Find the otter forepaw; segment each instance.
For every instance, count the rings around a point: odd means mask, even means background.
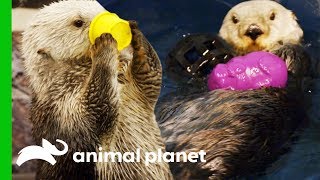
[[[285,60],[288,70],[291,73],[295,76],[298,77],[298,76],[302,76],[307,73],[310,59],[304,50],[302,46],[298,45],[288,44],[274,51],[273,53],[277,55],[283,59],[284,60]]]
[[[116,40],[112,37],[112,35],[108,33],[105,33],[100,36],[101,37],[96,38],[94,45],[92,45],[90,51],[91,51],[91,55],[93,55],[93,56],[101,54],[103,52],[105,52],[109,54],[112,53],[117,53],[117,44]]]
[[[131,29],[137,29],[138,27],[137,22],[133,20],[130,20],[129,23]]]
[[[131,44],[134,50],[133,55],[133,59],[134,61],[132,65],[133,65],[133,71],[143,73],[148,72],[150,71],[150,67],[147,54],[146,51],[144,41],[144,37],[142,33],[138,28],[137,23],[134,21],[130,21],[130,25],[132,34],[132,39]]]
[[[144,45],[144,38],[142,33],[138,28],[137,23],[134,21],[130,21],[131,32],[132,34],[132,39],[131,44],[134,50],[137,51],[141,50],[141,49]]]

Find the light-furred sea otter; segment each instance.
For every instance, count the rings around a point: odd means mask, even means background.
[[[241,91],[221,90],[174,97],[173,93],[163,98],[158,104],[156,112],[162,135],[165,139],[167,151],[195,151],[204,150],[207,154],[205,158],[207,162],[203,163],[173,163],[169,165],[176,179],[222,179],[247,175],[263,170],[268,164],[276,159],[287,148],[284,148],[294,131],[305,117],[301,107],[299,89],[301,79],[307,71],[309,64],[309,60],[305,53],[301,44],[303,33],[297,22],[294,14],[276,2],[270,1],[247,1],[239,4],[232,8],[225,17],[219,33],[222,38],[232,46],[235,55],[240,55],[260,50],[273,52],[284,59],[288,67],[289,74],[292,79],[288,84],[288,88],[284,89],[272,88],[264,88],[256,90]]]
[[[155,120],[154,109],[161,87],[161,64],[156,53],[140,31],[139,31],[135,22],[130,22],[133,38],[130,46],[119,52],[115,41],[110,34],[104,34],[97,38],[94,45],[90,45],[88,34],[90,22],[96,15],[105,10],[97,1],[62,1],[45,7],[35,16],[30,25],[23,34],[22,50],[25,60],[25,68],[30,80],[30,86],[33,92],[33,96],[30,120],[33,124],[33,135],[37,144],[41,145],[41,139],[44,138],[53,143],[58,139],[65,141],[69,147],[68,154],[56,158],[57,162],[54,166],[39,160],[37,179],[156,179],[172,179],[168,164],[163,162],[153,163],[146,168],[143,155],[140,162],[124,163],[111,162],[107,163],[74,163],[72,156],[74,152],[99,152],[98,148],[102,147],[102,152],[135,152],[139,147],[142,155],[146,152],[155,152],[159,149],[164,149],[163,141],[160,135],[160,131]]]

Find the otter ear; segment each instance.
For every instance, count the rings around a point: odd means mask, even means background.
[[[41,50],[40,48],[37,52],[37,54],[42,55],[47,54],[46,50],[43,48]]]
[[[51,58],[51,57],[48,50],[45,48],[41,48],[43,49],[39,49],[37,52],[37,54],[39,54],[42,58],[47,59]]]
[[[295,13],[291,11],[291,15],[296,22],[298,19],[295,14]]]

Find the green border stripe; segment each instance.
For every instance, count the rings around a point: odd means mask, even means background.
[[[0,135],[1,139],[0,144],[1,142],[0,151],[1,157],[0,168],[0,180],[12,179],[11,177],[12,169],[11,171],[12,147],[12,120],[11,115],[12,117],[11,102],[11,64],[12,58],[11,54],[12,44],[11,21],[11,1],[4,0],[6,1],[1,1],[0,11],[1,13],[1,20],[0,35],[1,37],[0,42],[1,42],[0,53],[1,57],[0,62],[0,70],[1,76],[0,74],[1,81],[0,96],[0,105],[1,103],[0,112]]]

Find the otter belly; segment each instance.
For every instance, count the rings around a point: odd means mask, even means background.
[[[302,120],[304,116],[302,109],[296,103],[292,103],[295,96],[292,96],[284,90],[273,88],[248,91],[236,91],[218,90],[207,93],[194,95],[166,100],[161,101],[158,105],[156,113],[162,135],[165,139],[167,151],[197,151],[204,150],[206,153],[206,163],[171,163],[170,167],[174,175],[178,179],[206,179],[210,177],[215,178],[229,178],[236,175],[245,175],[252,172],[261,170],[279,155],[284,148],[283,145],[286,142]]]

